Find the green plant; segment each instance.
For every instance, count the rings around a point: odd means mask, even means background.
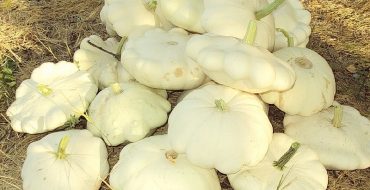
[[[15,69],[16,71],[17,66],[15,61],[7,57],[2,60],[1,59],[0,78],[0,98],[1,102],[5,102],[3,100],[3,98],[7,98],[8,100],[11,96],[9,95],[14,92],[16,84],[16,79],[14,75]]]

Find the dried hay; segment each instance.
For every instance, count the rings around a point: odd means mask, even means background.
[[[18,66],[15,73],[18,85],[25,79],[29,77],[32,69],[43,62],[64,60],[71,61],[74,52],[83,38],[96,33],[106,38],[105,28],[99,21],[99,12],[103,4],[102,0],[7,0],[1,0],[0,5],[0,60],[7,58],[14,60]],[[313,32],[309,46],[327,59],[333,68],[337,82],[338,87],[336,99],[340,102],[354,106],[364,115],[370,116],[369,72],[370,46],[370,2],[366,0],[329,0],[325,1],[312,0],[303,2],[311,12],[313,18],[312,23]],[[0,106],[0,189],[9,190],[22,189],[22,182],[20,176],[20,172],[26,153],[27,145],[41,138],[46,134],[31,135],[16,133],[11,129],[5,113],[7,108],[14,98],[14,88],[6,89],[7,95],[1,97]],[[329,190],[370,190],[370,169],[365,170],[345,171],[329,171]],[[282,132],[282,122],[283,113],[272,107],[270,115],[275,132]],[[117,161],[119,153],[123,146],[108,147],[109,161],[112,167]],[[231,189],[224,175],[220,175],[223,189]],[[170,97],[173,104],[180,92],[171,92]],[[167,127],[161,127],[156,133],[164,133]],[[83,120],[77,128],[81,128],[85,125]],[[105,185],[102,189],[108,189]]]

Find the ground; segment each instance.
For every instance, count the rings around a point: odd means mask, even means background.
[[[0,5],[0,58],[1,68],[0,75],[1,81],[0,100],[0,189],[12,190],[17,189],[22,189],[22,184],[20,172],[25,157],[28,144],[41,138],[46,134],[30,135],[13,132],[10,127],[8,119],[5,114],[6,109],[14,99],[14,93],[16,88],[24,79],[29,78],[31,71],[38,65],[44,62],[56,62],[62,60],[71,61],[74,52],[83,38],[95,33],[107,38],[106,30],[99,19],[99,13],[104,1],[98,0],[1,0]],[[350,105],[358,109],[366,117],[370,118],[370,73],[370,1],[366,0],[309,0],[303,1],[304,5],[312,13],[312,32],[308,46],[320,54],[330,63],[335,75],[337,86],[336,100],[340,103]],[[370,168],[364,170],[346,171],[329,171],[329,190],[370,190]],[[270,111],[270,118],[273,124],[275,132],[281,132],[283,113],[273,107]],[[108,148],[111,166],[118,160],[118,155],[123,146]],[[223,189],[231,189],[224,176],[220,175]],[[170,98],[173,104],[180,92],[171,92]],[[167,129],[163,126],[156,133],[162,133]],[[84,123],[83,119],[78,127],[82,127]]]

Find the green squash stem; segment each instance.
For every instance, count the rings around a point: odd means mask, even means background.
[[[81,113],[83,114],[79,114],[84,118],[85,118],[87,122],[94,124],[94,123],[91,117],[86,113]]]
[[[274,161],[273,164],[273,166],[279,169],[279,170],[283,170],[285,166],[294,155],[300,146],[300,143],[296,142],[293,142],[288,151],[281,157],[280,158],[278,161]]]
[[[333,126],[337,128],[340,128],[341,126],[341,124],[343,116],[343,108],[339,103],[338,105],[334,105],[334,116],[332,122]]]
[[[122,93],[123,91],[119,83],[114,83],[110,85],[112,90],[116,95]]]
[[[47,86],[48,85],[42,84],[38,84],[37,87],[38,92],[40,92],[43,96],[47,96],[51,94],[53,92],[52,89]]]
[[[115,55],[116,56],[120,56],[122,51],[123,46],[126,42],[128,38],[125,36],[123,37],[122,37],[119,43],[117,51]]]
[[[157,0],[145,0],[146,2],[144,4],[145,8],[153,14],[155,19],[155,26],[158,27],[160,26],[160,20],[157,14],[156,13],[156,9],[158,4]]]
[[[251,20],[248,25],[247,32],[244,38],[244,41],[249,45],[253,45],[255,40],[257,28],[257,21],[255,20]]]
[[[294,45],[294,38],[291,36],[290,36],[289,32],[288,32],[285,30],[281,28],[276,28],[276,31],[280,32],[287,38],[288,46],[289,47],[293,47]]]
[[[217,109],[220,111],[227,111],[228,109],[228,107],[226,103],[223,99],[217,99],[216,101],[215,99],[215,104]]]
[[[145,8],[149,11],[154,12],[155,12],[155,11],[157,7],[157,3],[158,4],[157,0],[146,0],[148,1],[144,3]]]
[[[56,154],[56,158],[59,159],[65,159],[67,157],[66,150],[67,147],[70,139],[69,136],[64,136],[60,141],[59,143],[57,152],[54,154]]]
[[[285,0],[274,0],[274,1],[262,9],[256,12],[255,15],[256,19],[259,20],[265,17],[270,14],[280,6]]]

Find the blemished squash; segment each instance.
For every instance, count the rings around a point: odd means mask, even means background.
[[[286,113],[292,115],[299,114],[297,115],[308,116],[318,112],[325,108],[331,106],[334,100],[334,96],[336,91],[335,80],[333,72],[330,66],[323,57],[322,57],[317,53],[307,48],[295,47],[287,47],[279,50],[273,53],[274,55],[290,64],[296,74],[296,80],[292,88],[284,91],[271,91],[260,94],[262,99],[267,103],[273,104]]]
[[[121,60],[125,69],[139,82],[147,86],[154,88],[173,90],[191,89],[199,86],[202,84],[206,77],[198,65],[192,60],[185,55],[185,47],[190,37],[186,31],[180,28],[176,28],[166,31],[160,28],[151,28],[145,31],[135,32],[134,34],[130,35],[123,51]]]

